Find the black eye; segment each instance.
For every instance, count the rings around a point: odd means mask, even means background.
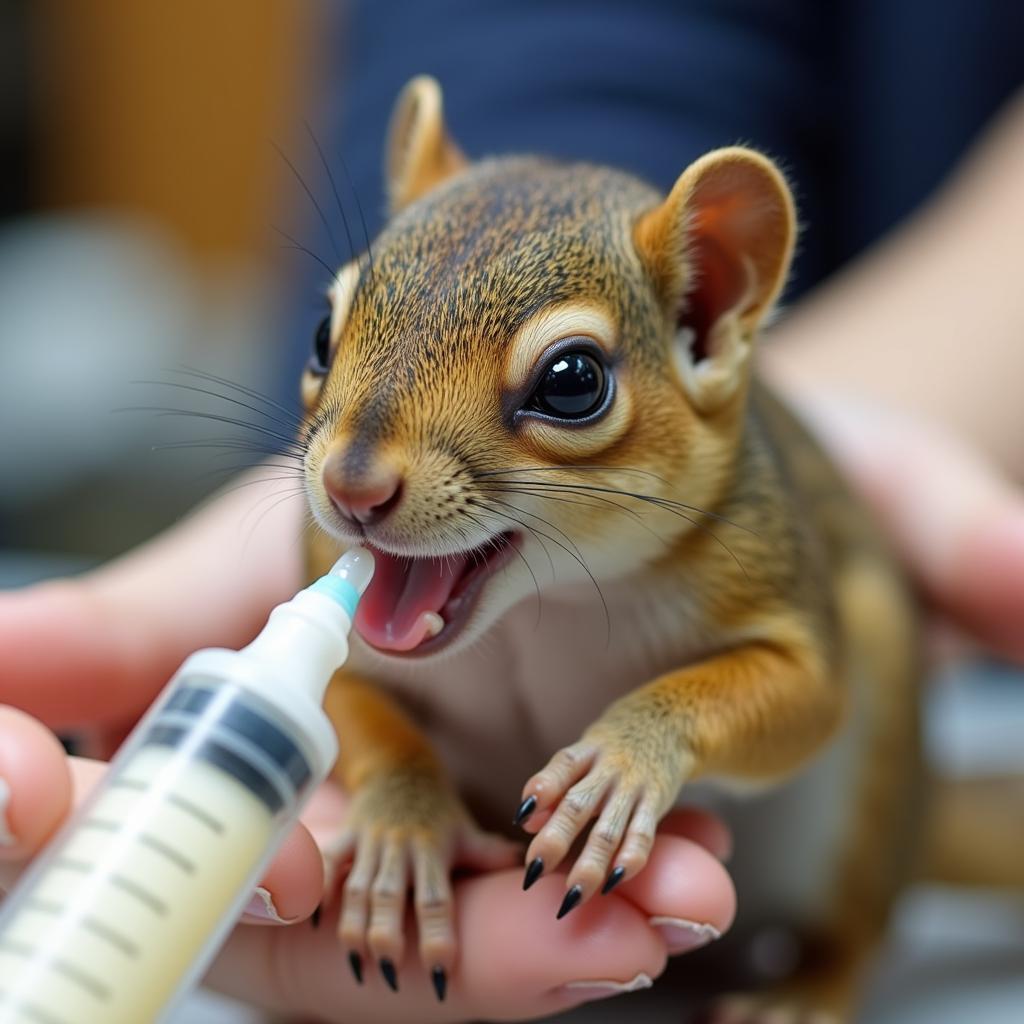
[[[607,390],[606,373],[600,362],[590,353],[583,351],[570,351],[560,353],[552,360],[535,388],[528,407],[555,417],[570,420],[582,419],[596,411],[604,401]]]
[[[329,313],[318,325],[314,338],[314,346],[309,365],[310,371],[317,375],[325,375],[329,369],[331,353],[331,317]]]

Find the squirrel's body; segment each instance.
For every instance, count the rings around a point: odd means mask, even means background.
[[[373,256],[338,273],[327,345],[303,385],[311,416],[304,434],[313,510],[327,531],[310,542],[311,572],[320,572],[346,542],[363,537],[379,551],[378,573],[358,618],[352,657],[327,697],[342,749],[337,775],[353,796],[348,845],[356,861],[346,883],[338,931],[356,958],[370,950],[393,968],[401,954],[405,892],[414,872],[423,960],[443,978],[455,961],[446,874],[455,859],[486,863],[479,827],[507,831],[511,801],[527,796],[520,814],[551,812],[526,854],[533,874],[552,871],[597,818],[568,878],[565,909],[643,868],[659,817],[706,778],[768,791],[725,809],[735,828],[740,914],[753,925],[794,922],[829,939],[792,991],[811,1008],[844,1013],[861,956],[879,930],[900,875],[916,770],[916,643],[911,606],[881,544],[825,457],[777,401],[750,377],[750,344],[786,278],[794,231],[788,190],[768,160],[739,149],[710,154],[685,173],[667,200],[630,176],[606,169],[516,157],[468,166],[444,133],[436,84],[412,83],[395,115],[390,158],[394,218],[374,244]]]

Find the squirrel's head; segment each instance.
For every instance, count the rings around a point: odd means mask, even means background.
[[[468,162],[447,136],[437,82],[419,77],[405,87],[393,115],[387,162],[392,217],[367,254],[340,269],[330,289],[332,312],[320,329],[303,383],[307,489],[318,524],[344,544],[367,543],[378,552],[378,569],[356,620],[364,640],[385,652],[422,655],[462,645],[480,634],[512,605],[564,588],[589,588],[595,607],[594,628],[604,630],[598,585],[660,558],[697,528],[726,488],[740,437],[754,334],[784,285],[793,245],[795,216],[786,182],[767,158],[740,147],[714,151],[685,169],[666,199],[632,176],[608,169],[525,157]]]

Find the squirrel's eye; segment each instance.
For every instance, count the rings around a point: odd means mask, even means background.
[[[529,407],[553,417],[570,420],[582,419],[596,411],[603,403],[607,390],[606,373],[600,362],[591,354],[585,351],[560,352],[548,366],[536,387],[530,400]]]
[[[316,375],[323,375],[328,372],[331,354],[331,315],[327,314],[318,325],[314,338],[313,353],[310,360],[309,367],[312,373]]]

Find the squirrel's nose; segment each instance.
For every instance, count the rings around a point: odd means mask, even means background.
[[[323,463],[322,476],[326,493],[341,516],[356,527],[375,525],[391,514],[400,502],[402,494],[402,478],[398,472],[389,468],[382,468],[374,472],[354,477],[344,471],[343,454],[335,451]]]

